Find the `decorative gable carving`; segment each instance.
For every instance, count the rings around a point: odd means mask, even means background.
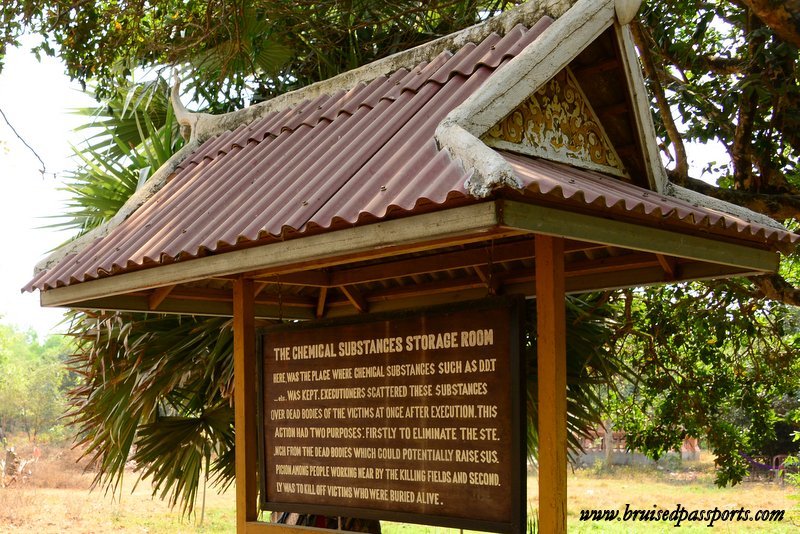
[[[629,180],[628,173],[578,83],[569,69],[565,68],[521,104],[505,118],[489,130],[482,139],[487,145],[500,149],[567,163],[576,166],[613,174]]]

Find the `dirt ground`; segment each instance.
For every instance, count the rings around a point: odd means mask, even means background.
[[[182,517],[179,511],[171,509],[167,503],[152,496],[152,487],[145,481],[137,483],[137,474],[131,471],[125,474],[121,490],[112,495],[99,488],[90,491],[95,473],[86,470],[77,461],[79,453],[66,447],[41,446],[41,458],[32,467],[32,475],[24,481],[0,489],[0,533],[81,533],[134,532],[138,533],[231,532],[235,519],[235,494],[233,490],[221,493],[209,488],[206,495],[205,513],[202,524],[200,507],[190,518]],[[32,458],[32,446],[24,445],[17,448],[21,458]]]

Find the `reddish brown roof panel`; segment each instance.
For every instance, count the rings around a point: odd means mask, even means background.
[[[684,226],[687,230],[716,232],[741,239],[748,239],[763,243],[769,242],[791,244],[800,239],[798,235],[776,227],[767,226],[707,207],[696,205],[674,197],[663,195],[599,173],[541,159],[522,156],[507,152],[499,152],[511,165],[522,184],[526,196],[561,203],[567,202],[583,209],[594,210],[607,215],[642,216],[652,224],[669,224],[675,227]]]
[[[29,282],[27,289],[46,289],[80,282],[151,264],[187,258],[293,232],[328,228],[339,220],[353,225],[366,218],[381,219],[394,209],[412,212],[422,204],[444,206],[452,200],[469,201],[465,183],[470,173],[437,146],[433,133],[444,117],[484,84],[491,83],[492,74],[536,39],[552,21],[544,19],[530,29],[518,26],[502,37],[494,34],[477,44],[467,44],[454,54],[447,52],[412,69],[404,69],[343,91],[310,99],[292,108],[273,112],[252,123],[208,140],[179,166],[166,185],[116,228]],[[524,184],[528,197],[599,209],[626,216],[639,215],[656,216],[670,224],[702,224],[721,232],[776,241],[795,240],[795,236],[649,192],[602,175],[520,156],[503,153]]]
[[[490,78],[493,72],[530,43],[551,23],[545,18],[531,29],[518,26],[504,36],[492,35],[478,44],[468,44],[453,54],[446,51],[431,61],[331,95],[324,95],[279,112],[273,112],[255,122],[209,140],[179,166],[172,179],[145,204],[111,232],[35,279],[29,286],[44,289],[83,281],[150,263],[186,257],[290,231],[303,231],[310,226],[328,228],[336,219],[353,223],[366,214],[381,218],[391,209],[411,210],[422,201],[442,204],[450,198],[465,196],[466,171],[435,145],[434,130],[442,118]]]

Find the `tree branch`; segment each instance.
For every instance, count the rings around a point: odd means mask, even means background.
[[[639,50],[646,78],[650,80],[653,93],[669,139],[674,148],[675,162],[674,181],[683,186],[688,178],[688,161],[681,135],[674,121],[661,81],[663,74],[657,69],[652,57],[650,39],[645,30],[638,21],[633,21],[630,25],[636,46]]]
[[[689,177],[686,182],[685,187],[708,196],[731,203],[736,204],[765,215],[780,221],[792,218],[800,219],[800,195],[786,193],[782,194],[772,194],[756,193],[739,189],[726,189],[717,187],[697,179]]]
[[[39,161],[41,165],[40,173],[44,176],[46,173],[46,166],[44,162],[32,146],[28,144],[25,140],[18,132],[11,123],[1,108],[0,110],[0,115],[16,137],[22,142],[24,146],[28,148]]]
[[[696,56],[695,61],[707,70],[716,74],[723,75],[730,75],[741,74],[744,70],[745,66],[742,60],[738,58],[730,58],[710,56]]]
[[[755,15],[765,24],[769,27],[783,40],[800,48],[800,0],[787,0],[783,1],[767,0],[740,0],[740,2],[750,8]]]
[[[789,305],[800,306],[800,290],[791,284],[778,274],[768,274],[770,275],[755,276],[747,278],[757,287],[756,297],[782,302]]]
[[[733,178],[735,186],[740,189],[745,189],[755,186],[756,191],[760,189],[758,180],[754,180],[750,141],[752,137],[753,127],[757,105],[757,94],[753,90],[749,95],[744,93],[739,95],[738,118],[730,154],[734,169],[734,174]]]

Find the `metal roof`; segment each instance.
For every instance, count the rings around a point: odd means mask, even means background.
[[[494,33],[478,44],[467,44],[454,53],[447,52],[410,70],[403,69],[352,88],[314,98],[208,140],[177,168],[169,182],[132,215],[107,234],[37,275],[24,290],[55,288],[131,270],[210,254],[313,232],[476,201],[463,185],[472,172],[438,147],[433,134],[446,115],[484,84],[492,84],[492,74],[535,40],[552,22],[545,17],[530,29],[519,25],[502,37]],[[685,232],[708,231],[735,239],[774,244],[795,242],[797,236],[634,186],[600,174],[514,154],[502,153],[523,183],[527,198],[559,203],[611,216],[641,219],[647,224],[670,225]]]
[[[710,233],[778,247],[795,243],[800,236],[775,226],[767,226],[726,213],[642,188],[598,172],[575,168],[562,164],[541,159],[522,156],[507,152],[500,152],[511,165],[523,185],[524,194],[529,197],[568,203],[575,207],[597,212],[609,217],[621,216],[628,220],[638,218],[645,224],[660,226],[665,225],[690,233]]]

